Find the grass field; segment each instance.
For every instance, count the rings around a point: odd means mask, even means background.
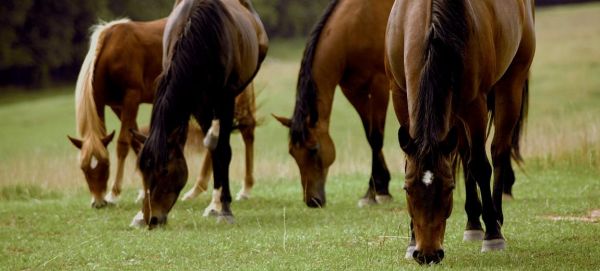
[[[132,229],[127,225],[140,207],[132,201],[141,182],[135,170],[132,154],[127,164],[124,195],[119,205],[101,210],[92,210],[89,205],[90,196],[77,163],[77,151],[66,139],[67,134],[75,135],[73,86],[40,93],[6,94],[0,97],[0,270],[146,270],[150,269],[235,270],[409,270],[422,269],[414,261],[403,258],[408,238],[408,219],[402,187],[403,155],[395,139],[398,125],[391,111],[388,118],[384,152],[393,177],[391,189],[396,201],[386,205],[362,209],[356,208],[356,202],[366,189],[370,165],[370,153],[357,116],[339,92],[334,104],[331,131],[337,150],[337,159],[331,169],[327,185],[328,207],[318,210],[308,209],[303,205],[298,171],[287,151],[287,131],[269,117],[270,113],[290,115],[293,107],[296,79],[302,47],[300,41],[277,41],[256,80],[263,125],[256,130],[256,185],[251,200],[232,204],[237,224],[223,225],[200,215],[211,199],[205,194],[195,201],[177,203],[170,215],[168,225],[163,229],[152,231]],[[600,270],[600,218],[591,216],[591,212],[600,208],[600,70],[600,3],[537,10],[536,16],[538,44],[535,61],[532,69],[530,111],[524,147],[526,162],[522,171],[517,172],[516,200],[505,203],[505,235],[509,246],[505,252],[481,254],[479,243],[462,243],[462,233],[466,218],[463,210],[464,194],[462,181],[455,193],[455,210],[448,222],[445,247],[446,259],[436,269],[477,270]],[[237,192],[243,175],[242,143],[239,135],[233,135],[232,187]],[[200,157],[196,154],[189,154],[190,177],[197,174]],[[139,122],[147,124],[150,107],[143,106]],[[108,129],[118,129],[118,124],[113,115],[109,114]],[[110,149],[114,159],[114,142]]]

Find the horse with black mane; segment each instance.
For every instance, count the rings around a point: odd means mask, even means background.
[[[82,66],[76,88],[76,116],[79,138],[67,137],[80,151],[79,162],[92,196],[92,207],[101,208],[110,203],[116,203],[121,192],[125,160],[130,146],[137,155],[142,146],[132,139],[128,129],[137,129],[136,117],[140,103],[150,103],[154,100],[155,81],[162,69],[162,37],[167,20],[163,19],[147,22],[137,22],[124,19],[100,24],[93,27],[89,51]],[[248,198],[254,183],[253,172],[253,145],[256,122],[254,113],[256,109],[253,85],[252,83],[236,98],[235,115],[237,127],[240,131],[245,145],[246,174],[242,190],[237,194],[238,199]],[[110,161],[107,147],[115,133],[106,134],[104,111],[104,106],[109,106],[121,121],[121,129],[118,137],[117,154],[117,173],[110,193],[105,195],[108,185]],[[202,164],[201,173],[192,189],[186,195],[185,199],[191,199],[206,190],[210,172],[211,159],[208,152]]]
[[[310,207],[323,207],[326,203],[325,186],[328,170],[335,159],[335,146],[329,134],[329,125],[335,88],[339,84],[343,93],[360,116],[367,139],[372,151],[372,163],[367,192],[358,202],[359,207],[390,201],[389,185],[390,175],[382,152],[385,121],[389,99],[389,84],[385,73],[384,60],[384,36],[387,19],[394,0],[334,0],[330,4],[314,28],[307,43],[302,61],[298,80],[295,106],[292,119],[275,116],[284,126],[289,127],[290,134],[289,151],[298,165],[305,204]]]
[[[452,211],[452,197],[455,186],[455,167],[460,160],[464,170],[466,194],[465,209],[468,217],[464,240],[483,240],[482,251],[505,249],[505,240],[501,232],[503,222],[502,203],[503,192],[509,193],[515,178],[511,163],[511,157],[520,162],[519,142],[526,117],[528,102],[528,76],[535,49],[534,20],[534,0],[434,0],[420,1],[396,0],[389,18],[386,39],[386,61],[392,86],[392,98],[396,115],[401,125],[398,135],[400,145],[407,155],[405,188],[411,221],[412,238],[406,254],[422,264],[440,262],[444,256],[443,245],[446,222]],[[491,147],[493,170],[488,160],[485,148],[489,126],[495,127]],[[493,192],[490,187],[492,172],[494,176]],[[485,226],[485,234],[480,221],[481,215]],[[482,201],[478,196],[477,185]]]
[[[229,164],[231,160],[231,148],[229,142],[233,121],[235,97],[251,83],[266,55],[268,41],[262,22],[248,0],[184,0],[174,8],[168,19],[163,38],[163,72],[160,78],[151,118],[150,133],[147,138],[138,133],[134,133],[136,139],[145,142],[138,158],[138,166],[143,176],[145,194],[141,214],[144,223],[151,228],[165,224],[169,212],[175,203],[181,190],[187,181],[187,168],[183,152],[183,145],[186,139],[188,122],[192,114],[206,135],[214,136],[216,144],[211,150],[214,179],[213,202],[206,210],[218,216],[219,220],[233,222],[233,214],[230,207],[231,199],[229,184]]]

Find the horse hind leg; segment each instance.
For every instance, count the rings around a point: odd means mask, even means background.
[[[244,125],[240,127],[241,132],[245,147],[245,176],[243,185],[241,189],[236,196],[236,200],[246,200],[250,198],[251,191],[253,187],[254,183],[253,168],[254,146],[254,136],[255,122],[251,122],[253,123],[249,125]]]
[[[376,76],[366,88],[356,90],[344,89],[344,93],[348,99],[360,116],[366,136],[372,151],[372,164],[371,175],[369,179],[369,186],[366,193],[358,202],[358,206],[362,207],[379,203],[386,203],[391,201],[392,197],[389,192],[389,188],[390,174],[386,164],[382,150],[387,105],[389,101],[388,82],[385,76]]]
[[[188,192],[186,192],[182,198],[183,201],[185,201],[193,199],[204,192],[208,190],[208,184],[210,177],[212,173],[212,160],[211,155],[209,150],[206,150],[202,163],[199,175],[195,184]]]

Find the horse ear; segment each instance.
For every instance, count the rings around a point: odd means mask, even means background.
[[[108,144],[112,141],[114,137],[115,132],[114,129],[111,133],[102,139],[102,142],[105,147],[109,145]]]
[[[271,114],[274,118],[284,126],[290,128],[291,126],[291,119],[275,115],[276,114]]]
[[[413,140],[410,136],[409,130],[405,126],[401,126],[399,129],[398,134],[398,138],[400,145],[402,149],[406,154],[410,155],[414,154],[415,150]]]
[[[82,140],[71,137],[68,134],[67,136],[69,140],[70,140],[73,145],[79,149],[81,149],[83,144]]]
[[[444,154],[449,154],[453,152],[456,148],[458,143],[458,131],[455,125],[448,133],[441,145],[441,149]]]
[[[132,128],[130,128],[129,131],[131,133],[133,140],[134,140],[141,144],[144,144],[147,139],[147,136]]]

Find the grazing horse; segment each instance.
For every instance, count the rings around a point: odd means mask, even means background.
[[[535,49],[534,20],[534,0],[438,0],[418,1],[396,0],[389,18],[386,36],[386,64],[391,82],[394,109],[401,126],[398,134],[400,146],[407,155],[405,185],[408,208],[411,219],[412,239],[406,254],[422,264],[437,263],[444,258],[443,245],[446,222],[452,210],[456,164],[461,161],[464,170],[466,194],[465,210],[468,218],[464,240],[483,240],[482,251],[505,249],[505,241],[500,229],[503,223],[502,202],[502,191],[514,182],[514,174],[511,164],[511,157],[520,162],[519,143],[528,105],[528,76]],[[492,168],[487,157],[485,147],[489,126],[495,127],[491,146]],[[493,192],[490,187],[492,171],[494,176]],[[481,215],[485,226],[485,234],[480,221]],[[481,202],[478,195],[477,186],[481,195]]]
[[[151,229],[166,223],[168,214],[175,203],[181,190],[187,181],[187,168],[183,152],[183,145],[186,139],[189,118],[192,114],[207,137],[214,139],[214,148],[209,148],[211,152],[214,178],[213,203],[206,209],[211,213],[217,215],[219,220],[233,222],[233,214],[230,207],[231,199],[229,184],[229,165],[231,160],[230,133],[233,123],[235,97],[250,84],[258,71],[268,49],[268,38],[258,15],[248,0],[184,0],[173,9],[168,19],[163,38],[163,72],[160,77],[152,113],[149,136],[145,138],[139,134],[134,133],[137,139],[144,142],[138,161],[138,166],[143,176],[145,194],[141,214],[144,223]],[[140,212],[134,219],[139,218]]]
[[[75,97],[77,129],[81,139],[69,137],[70,141],[80,150],[79,162],[93,197],[91,206],[98,208],[106,206],[107,202],[115,202],[121,191],[125,160],[130,145],[137,154],[142,146],[131,140],[129,129],[137,128],[136,118],[140,103],[152,103],[154,96],[155,79],[161,73],[162,36],[167,18],[149,22],[134,22],[124,19],[96,26],[91,37],[91,45],[83,64],[77,81]],[[108,182],[110,161],[107,146],[113,138],[114,134],[106,135],[104,107],[109,106],[121,121],[121,128],[118,139],[117,152],[118,163],[116,177],[110,194],[105,197]]]
[[[132,22],[128,20],[120,20],[96,26],[92,35],[90,49],[81,70],[76,89],[76,111],[78,131],[82,139],[69,138],[72,143],[81,150],[80,164],[93,197],[92,206],[98,208],[106,206],[107,202],[115,203],[121,190],[125,159],[130,145],[137,155],[142,145],[131,140],[128,130],[137,127],[136,119],[139,103],[151,103],[154,97],[155,80],[162,69],[162,36],[166,22],[166,18],[152,22]],[[236,99],[236,111],[235,116],[246,147],[246,174],[243,188],[238,194],[237,199],[248,198],[254,182],[252,170],[253,166],[253,146],[255,122],[255,102],[253,85],[251,84]],[[117,148],[118,160],[117,174],[110,194],[105,197],[109,176],[109,158],[107,146],[115,134],[105,135],[104,105],[110,106],[122,122]],[[206,189],[210,173],[206,167],[211,163],[210,157],[206,157],[202,165],[202,171],[194,188],[186,194],[188,199],[195,197]]]
[[[394,0],[333,0],[314,28],[305,48],[297,86],[296,101],[292,119],[274,116],[284,125],[290,128],[289,152],[299,167],[304,200],[308,207],[322,207],[326,204],[325,186],[328,170],[335,158],[334,144],[329,134],[329,125],[335,88],[339,84],[343,93],[360,116],[367,139],[372,150],[372,167],[366,194],[359,201],[358,206],[374,204],[392,200],[388,189],[390,176],[382,151],[386,112],[389,101],[389,84],[385,73],[384,60],[384,36],[387,19]]]

